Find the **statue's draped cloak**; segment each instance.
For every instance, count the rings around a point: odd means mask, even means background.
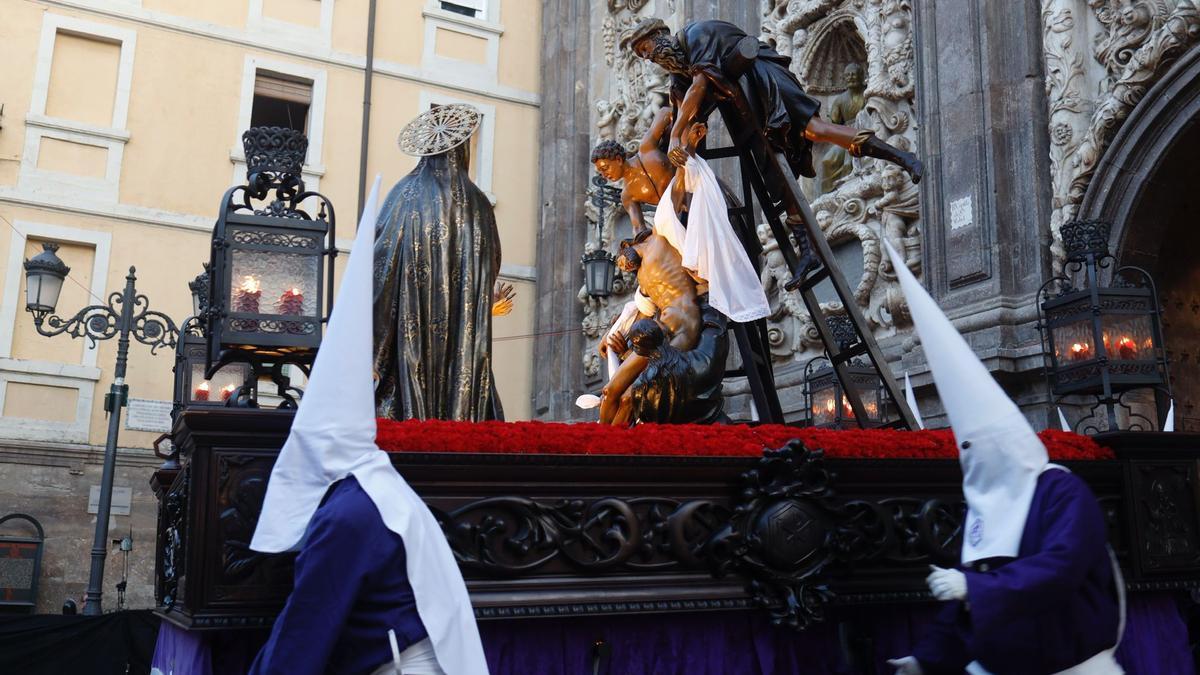
[[[752,87],[747,93],[749,101],[773,146],[785,154],[793,171],[805,176],[813,177],[812,145],[803,135],[810,119],[819,113],[820,102],[806,94],[795,76],[789,69],[791,59],[780,54],[767,44],[760,41],[758,54],[745,74]],[[737,86],[739,73],[729,72],[727,65],[738,44],[747,35],[739,27],[723,21],[707,20],[687,24],[677,35],[681,48],[686,53],[692,76],[702,71],[716,90],[716,97],[725,97]],[[674,75],[672,79],[673,98],[680,102],[691,83],[688,77]],[[702,110],[702,118],[711,113],[711,107]]]
[[[677,424],[709,424],[728,420],[724,414],[723,381],[729,345],[726,317],[709,305],[707,295],[699,297],[703,327],[695,349],[681,352],[666,348],[651,359],[647,366],[630,387],[633,406],[633,418],[642,423]]]
[[[374,323],[377,372],[380,378],[376,393],[377,415],[393,419],[441,419],[478,421],[499,416],[491,370],[492,289],[500,269],[500,245],[492,204],[468,176],[468,145],[464,144],[446,153],[422,158],[414,170],[389,192],[376,226]]]

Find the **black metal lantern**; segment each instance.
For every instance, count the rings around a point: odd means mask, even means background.
[[[859,423],[841,382],[827,357],[819,356],[809,361],[804,370],[804,390],[807,422],[809,426],[834,429],[855,428],[870,428],[882,426],[886,423],[886,395],[878,373],[871,366],[855,362],[848,364],[846,370],[849,377],[848,386],[855,390],[863,403],[867,418]]]
[[[1148,429],[1150,421],[1122,401],[1123,394],[1133,390],[1151,388],[1166,395],[1158,404],[1163,415],[1170,396],[1170,385],[1161,327],[1161,313],[1153,280],[1145,270],[1129,265],[1112,270],[1108,286],[1101,282],[1101,275],[1115,263],[1108,249],[1109,224],[1097,221],[1075,221],[1062,226],[1061,230],[1066,250],[1067,274],[1050,280],[1041,288],[1038,325],[1050,364],[1046,371],[1050,389],[1057,400],[1071,395],[1094,396],[1097,400],[1088,417],[1097,420],[1086,427],[1091,430],[1100,431],[1097,411],[1102,405],[1107,411],[1107,430],[1118,429],[1117,407],[1125,408],[1130,414],[1130,429]],[[1078,287],[1072,277],[1081,278],[1084,284]]]
[[[604,249],[603,230],[605,219],[605,208],[620,203],[620,190],[609,185],[604,177],[598,174],[591,179],[593,187],[590,196],[590,202],[598,209],[596,225],[597,236],[594,250],[584,253],[580,260],[585,273],[585,288],[590,297],[606,297],[612,294],[617,273],[614,255]]]
[[[249,362],[234,362],[223,365],[210,376],[206,376],[207,366],[207,347],[205,338],[196,331],[188,331],[180,338],[176,355],[173,413],[192,408],[235,406],[253,400],[257,382],[254,369]]]
[[[29,312],[43,315],[54,313],[65,279],[71,270],[56,254],[60,245],[50,242],[45,242],[41,253],[23,262],[26,275],[26,307]]]
[[[580,264],[584,267],[586,292],[593,297],[607,297],[613,292],[616,275],[616,269],[615,256],[604,250],[593,250],[583,255]]]
[[[203,317],[208,305],[208,298],[210,291],[210,286],[209,263],[203,263],[203,271],[192,281],[188,283],[189,289],[191,293],[193,304],[193,317]]]
[[[208,343],[207,376],[211,378],[222,365],[237,360],[246,360],[259,369],[284,362],[310,364],[321,341],[322,327],[332,308],[335,247],[334,211],[327,197],[305,190],[301,177],[308,141],[299,131],[277,127],[256,127],[244,132],[243,139],[247,164],[247,184],[229,189],[224,198],[212,241],[209,290],[205,320]],[[270,202],[257,209],[253,202],[264,203],[272,191]],[[316,207],[315,215],[306,210],[306,202]]]

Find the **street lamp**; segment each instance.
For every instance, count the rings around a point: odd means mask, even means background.
[[[26,310],[32,314],[36,330],[42,335],[50,337],[66,333],[73,338],[87,338],[94,348],[97,341],[118,337],[118,350],[113,382],[104,404],[109,420],[89,578],[84,615],[101,615],[102,582],[108,539],[108,524],[111,508],[112,488],[121,411],[128,399],[128,388],[125,379],[130,337],[150,347],[152,355],[161,347],[174,347],[179,332],[172,320],[164,314],[149,309],[147,296],[137,294],[135,268],[130,267],[124,290],[110,294],[107,305],[89,305],[66,320],[54,314],[63,283],[71,269],[56,255],[58,245],[46,242],[43,252],[25,262],[27,290]]]
[[[1159,414],[1165,412],[1164,402],[1170,397],[1170,384],[1161,326],[1161,312],[1154,283],[1148,272],[1138,267],[1125,266],[1114,269],[1107,284],[1101,281],[1102,272],[1114,265],[1114,259],[1108,248],[1109,224],[1097,221],[1075,221],[1061,226],[1066,253],[1067,275],[1052,278],[1041,287],[1038,326],[1050,364],[1046,371],[1049,387],[1056,402],[1066,396],[1079,395],[1095,397],[1096,403],[1084,420],[1095,419],[1088,428],[1099,430],[1098,408],[1105,407],[1107,429],[1118,429],[1117,407],[1125,408],[1129,412],[1131,429],[1149,428],[1150,420],[1135,412],[1121,397],[1133,389],[1151,388],[1167,396],[1158,402]],[[1077,286],[1071,277],[1081,275],[1085,284]],[[1142,418],[1146,424],[1134,422],[1132,418]]]
[[[612,293],[616,275],[615,257],[603,247],[603,232],[605,208],[620,203],[620,191],[609,185],[602,175],[597,174],[591,181],[594,187],[591,194],[591,202],[598,210],[596,248],[584,254],[581,258],[581,264],[585,272],[585,288],[590,297],[607,297]]]

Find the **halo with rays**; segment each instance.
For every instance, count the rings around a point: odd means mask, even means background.
[[[402,131],[398,140],[401,150],[408,155],[420,157],[441,154],[466,142],[478,127],[481,120],[481,114],[475,107],[465,104],[451,104],[438,106],[412,120]]]

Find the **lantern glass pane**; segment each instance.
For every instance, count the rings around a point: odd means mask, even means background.
[[[1109,358],[1115,360],[1136,360],[1153,358],[1154,343],[1150,315],[1107,315],[1102,318],[1103,338]]]
[[[231,253],[232,261],[229,306],[232,313],[265,315],[316,317],[318,310],[319,260],[316,256],[267,251],[234,249]],[[241,320],[232,322],[233,329],[242,332],[282,332],[270,322]]]
[[[56,305],[60,295],[64,279],[55,275],[43,272],[39,273],[36,272],[27,276],[27,306],[32,309],[42,311],[53,311]]]
[[[814,426],[822,426],[831,425],[837,423],[838,413],[836,399],[839,392],[835,386],[829,386],[813,391],[812,396],[811,410],[812,422]]]
[[[881,408],[878,387],[860,383],[855,386],[858,391],[864,407],[868,420],[876,420],[880,419]],[[853,410],[847,403],[846,408],[848,417],[853,418]]]
[[[1084,319],[1051,328],[1055,359],[1059,364],[1066,365],[1079,361],[1085,361],[1096,357],[1092,319]]]
[[[222,402],[228,399],[236,389],[245,383],[248,373],[248,368],[240,365],[233,365],[224,367],[217,371],[211,380],[204,380],[205,363],[192,363],[191,368],[190,391],[188,395],[189,402]]]

